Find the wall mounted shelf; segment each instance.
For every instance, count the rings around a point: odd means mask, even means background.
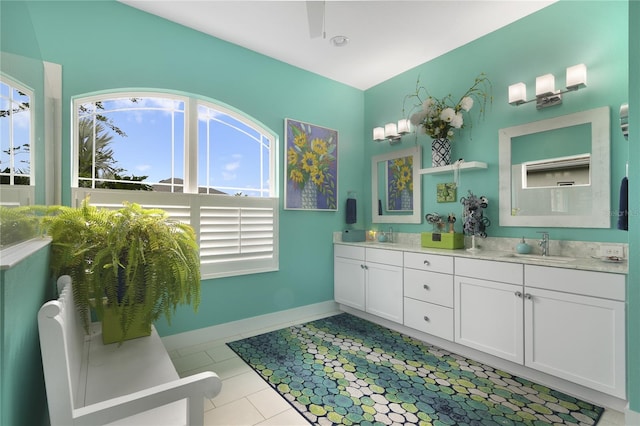
[[[453,165],[449,165],[440,167],[424,168],[419,170],[419,175],[432,174],[441,174],[446,173],[453,172],[457,169],[461,170],[470,170],[487,169],[487,163],[475,161],[469,162],[463,162],[460,166]]]

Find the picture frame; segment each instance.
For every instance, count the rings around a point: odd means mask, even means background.
[[[285,184],[284,207],[287,210],[337,211],[338,177],[338,134],[336,130],[292,119],[286,117],[285,121],[284,180]]]
[[[455,202],[457,199],[457,187],[456,183],[452,182],[446,183],[438,183],[436,189],[436,195],[438,203],[442,203]]]

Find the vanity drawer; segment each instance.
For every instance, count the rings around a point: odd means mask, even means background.
[[[354,246],[339,244],[334,244],[334,256],[360,260],[364,261],[365,253],[365,248],[363,247]]]
[[[531,265],[525,265],[525,285],[529,287],[552,290],[581,295],[597,297],[621,301],[625,301],[625,275],[611,273],[579,270]]]
[[[452,308],[453,306],[453,275],[438,273],[413,269],[404,268],[404,296],[423,301]]]
[[[452,274],[453,272],[453,257],[429,254],[425,253],[405,252],[404,255],[404,266],[410,268]]]
[[[455,275],[493,281],[522,285],[523,283],[523,264],[500,262],[456,257],[455,262]]]
[[[423,332],[451,341],[453,341],[454,329],[454,318],[453,309],[404,297],[404,325]]]
[[[391,250],[370,248],[366,248],[366,252],[365,256],[367,262],[370,262],[398,266],[402,266],[403,260],[402,251]]]

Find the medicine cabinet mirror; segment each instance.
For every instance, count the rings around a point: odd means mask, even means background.
[[[421,153],[420,146],[414,147],[372,157],[372,223],[421,223],[421,181],[419,173],[421,166]]]
[[[578,227],[583,228],[609,228],[611,223],[610,206],[610,117],[609,106],[502,129],[499,132],[499,208],[500,226]]]

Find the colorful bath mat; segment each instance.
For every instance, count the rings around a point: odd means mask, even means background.
[[[312,424],[377,425],[533,425],[595,425],[605,409],[554,390],[438,348],[349,314],[339,315],[229,343],[229,347],[256,371]]]

